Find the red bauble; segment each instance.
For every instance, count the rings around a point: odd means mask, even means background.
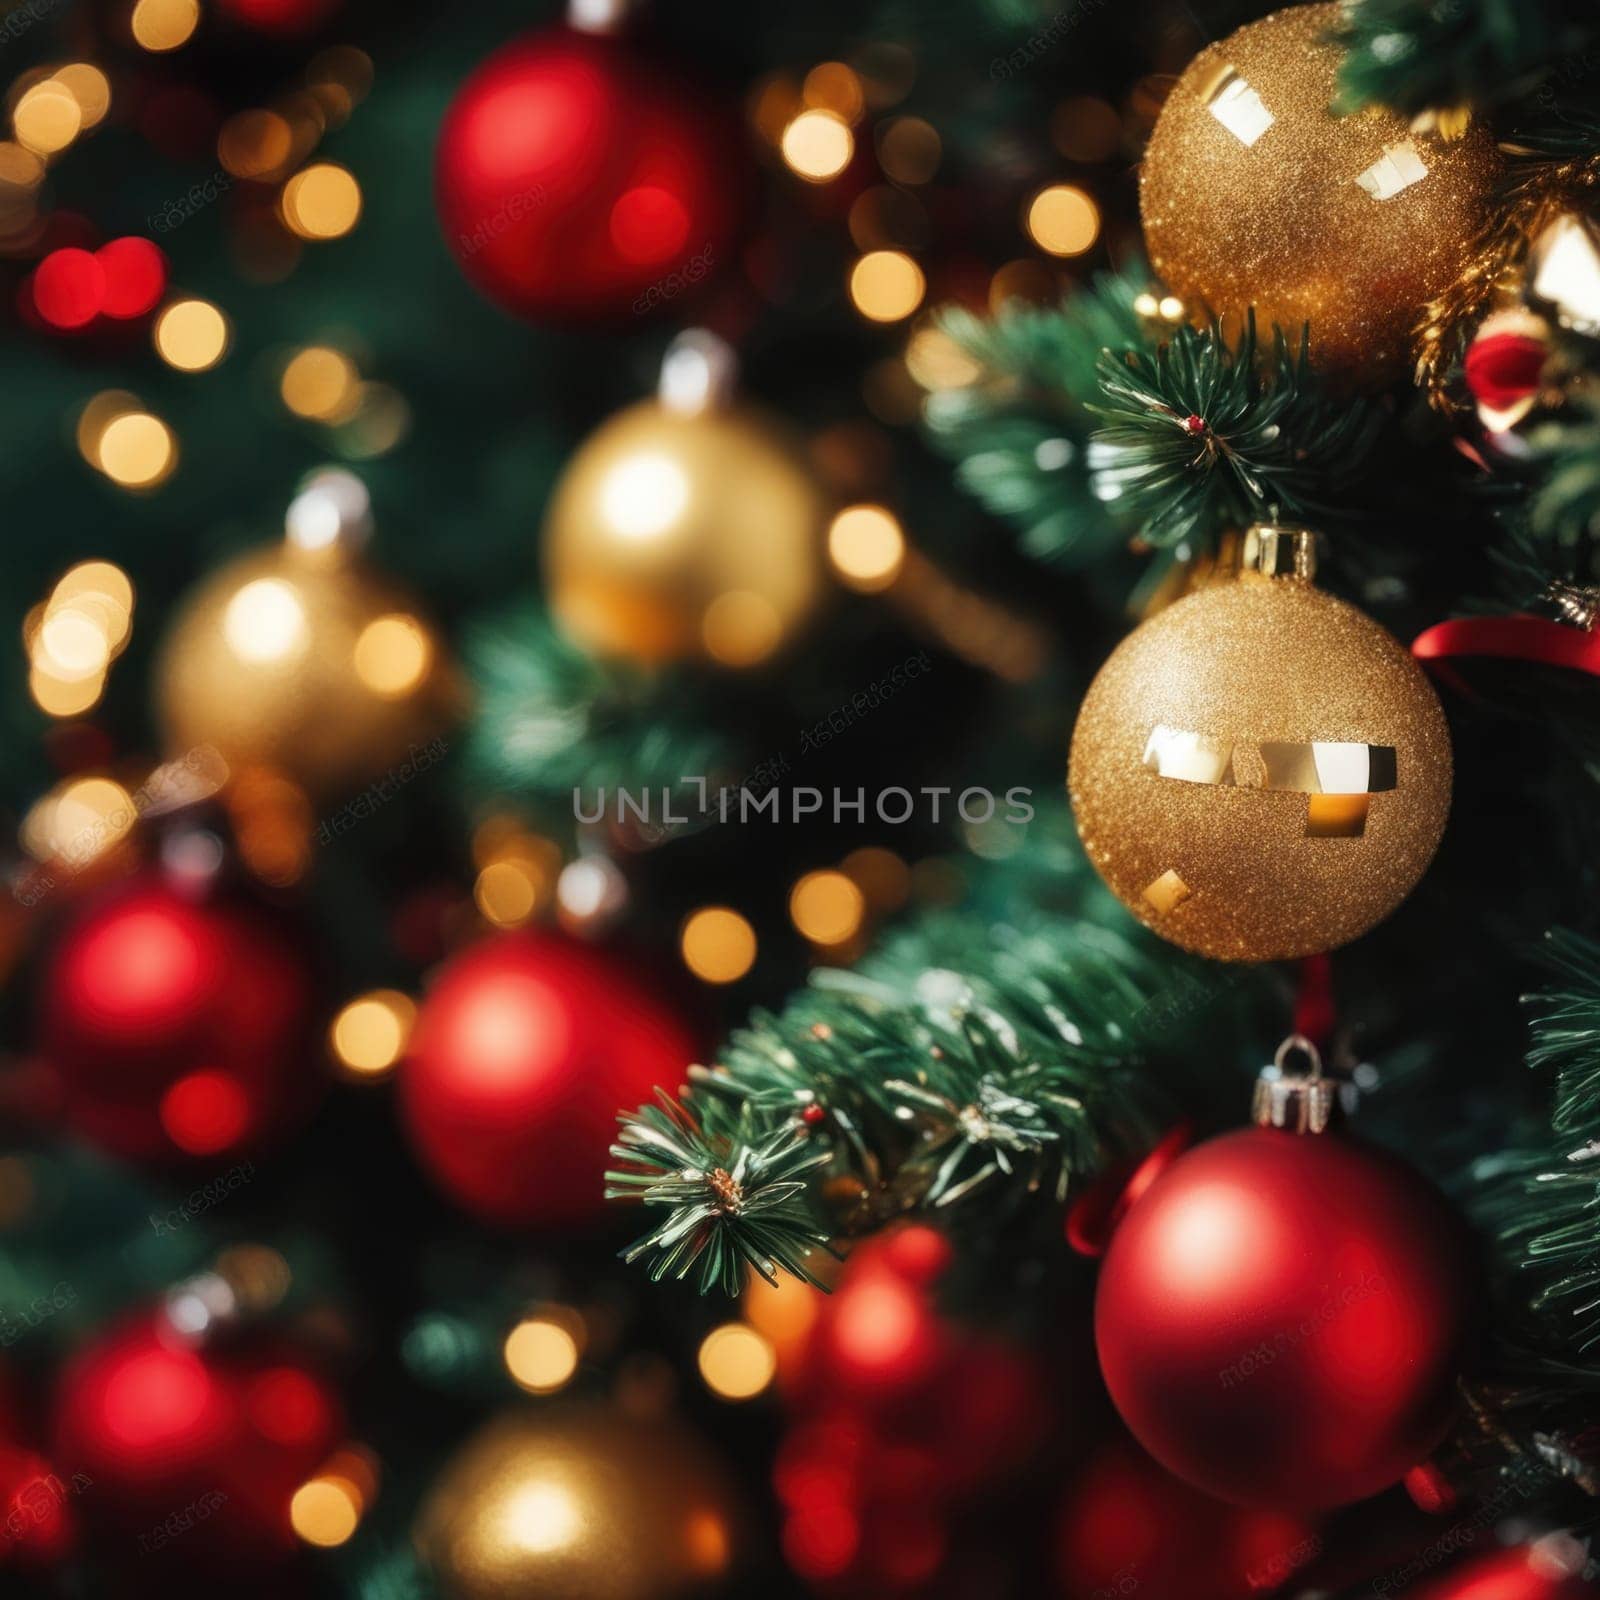
[[[1176,1161],[1134,1206],[1114,1236],[1102,1270],[1095,1310],[1097,1348],[1106,1385],[1125,1422],[1158,1461],[1207,1493],[1246,1505],[1306,1510],[1351,1503],[1395,1483],[1439,1442],[1450,1420],[1456,1375],[1463,1355],[1473,1280],[1463,1226],[1436,1190],[1396,1159],[1336,1134],[1302,1135],[1256,1127],[1211,1141]]]
[[[45,1458],[27,1449],[0,1440],[0,1572],[12,1565],[23,1567],[46,1567],[60,1562],[74,1546],[75,1538],[73,1499],[79,1487],[59,1476]]]
[[[504,1224],[575,1225],[604,1216],[603,1176],[618,1111],[652,1098],[657,1086],[673,1092],[683,1080],[694,1050],[683,1023],[610,956],[550,934],[523,932],[489,938],[450,961],[421,1009],[400,1075],[401,1104],[409,1136],[428,1172],[458,1203],[485,1220]]]
[[[307,32],[324,22],[339,5],[340,0],[218,0],[218,8],[234,21],[269,35],[293,37]]]
[[[1479,403],[1501,413],[1533,396],[1538,390],[1543,369],[1550,353],[1548,342],[1521,333],[1502,332],[1485,334],[1474,340],[1465,357],[1464,372],[1468,388]]]
[[[86,1521],[136,1539],[146,1554],[162,1549],[184,1564],[224,1563],[244,1571],[250,1562],[284,1558],[298,1547],[289,1516],[292,1496],[316,1472],[343,1437],[342,1407],[325,1377],[297,1356],[256,1340],[225,1348],[200,1347],[174,1332],[164,1315],[154,1314],[117,1326],[76,1358],[62,1375],[55,1425],[55,1456],[62,1469],[84,1474],[93,1484],[76,1503]]]
[[[469,78],[452,103],[442,127],[436,163],[436,202],[447,242],[469,278],[485,295],[516,315],[535,320],[606,319],[671,301],[725,260],[736,226],[742,184],[730,159],[738,131],[722,125],[686,86],[615,39],[559,27],[533,34],[498,51]]]
[[[1067,1600],[1100,1600],[1103,1596],[1138,1595],[1143,1600],[1242,1600],[1276,1590],[1321,1551],[1314,1527],[1303,1519],[1272,1511],[1239,1509],[1212,1500],[1162,1470],[1131,1442],[1119,1441],[1101,1450],[1065,1494],[1057,1527],[1057,1570]]]
[[[287,931],[266,908],[218,902],[194,903],[151,875],[123,884],[91,902],[62,933],[43,975],[40,1050],[60,1086],[66,1120],[83,1137],[114,1153],[135,1158],[194,1156],[213,1161],[251,1149],[284,1126],[300,1108],[314,1080],[306,1072],[311,992],[305,964]]]
[[[1586,1554],[1575,1540],[1558,1535],[1554,1540],[1497,1552],[1465,1561],[1434,1582],[1407,1592],[1410,1600],[1587,1600],[1592,1600],[1597,1590],[1580,1576]],[[1375,1574],[1374,1593],[1397,1592],[1415,1576],[1410,1563],[1393,1573]],[[1388,1586],[1380,1590],[1378,1583],[1387,1578]],[[1428,1549],[1430,1553],[1439,1549],[1438,1541]],[[1424,1555],[1424,1567],[1433,1565]]]

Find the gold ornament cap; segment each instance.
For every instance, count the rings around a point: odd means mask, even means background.
[[[1239,561],[1241,573],[1311,582],[1315,579],[1317,534],[1313,530],[1295,525],[1257,524],[1247,530],[1240,551]]]
[[[1253,1101],[1253,1120],[1257,1126],[1277,1128],[1297,1133],[1323,1133],[1329,1125],[1336,1103],[1336,1085],[1323,1076],[1321,1056],[1315,1044],[1303,1035],[1293,1033],[1279,1045],[1272,1063],[1262,1068],[1255,1085]],[[1297,1070],[1289,1066],[1291,1056],[1302,1056],[1306,1066]]]

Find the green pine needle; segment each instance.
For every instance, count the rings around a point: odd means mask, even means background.
[[[661,1090],[658,1103],[618,1117],[623,1131],[610,1153],[626,1167],[606,1172],[606,1199],[634,1199],[668,1214],[622,1255],[630,1263],[649,1256],[652,1281],[697,1275],[701,1294],[718,1288],[733,1296],[742,1290],[749,1269],[775,1285],[779,1268],[820,1287],[805,1261],[811,1250],[829,1247],[809,1208],[806,1177],[829,1160],[829,1150],[812,1142],[805,1124],[793,1118],[750,1140],[709,1139],[691,1112]]]
[[[1159,547],[1212,538],[1225,529],[1260,521],[1336,516],[1340,495],[1360,479],[1382,427],[1382,415],[1368,403],[1328,394],[1310,366],[1309,329],[1303,330],[1297,352],[1277,328],[1269,352],[1259,350],[1253,313],[1235,345],[1230,345],[1217,324],[1202,332],[1183,326],[1155,352],[1106,351],[1099,365],[1104,398],[1094,409],[1106,422],[1095,436],[1095,491],[1138,525],[1143,539]]]

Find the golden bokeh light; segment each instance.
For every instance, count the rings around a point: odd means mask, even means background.
[[[404,396],[391,385],[370,381],[358,385],[349,417],[342,419],[341,450],[346,457],[366,459],[382,455],[397,445],[409,431],[411,419],[410,407]]]
[[[935,128],[922,118],[902,115],[883,125],[878,135],[878,153],[880,165],[886,175],[897,182],[913,186],[925,184],[936,174],[942,155],[942,142]]]
[[[316,1478],[301,1486],[291,1498],[290,1520],[296,1534],[306,1543],[321,1548],[334,1548],[344,1544],[353,1536],[359,1524],[361,1512],[361,1495],[357,1486],[343,1478],[330,1475]]]
[[[129,833],[136,819],[132,798],[122,785],[105,777],[88,777],[70,780],[56,791],[48,808],[45,830],[50,855],[82,868],[105,853]]]
[[[87,62],[78,62],[62,67],[53,74],[54,81],[66,88],[78,105],[83,129],[91,129],[102,121],[110,107],[111,95],[109,80],[99,68]]]
[[[35,664],[29,669],[29,694],[39,709],[47,715],[60,719],[83,715],[97,704],[104,690],[105,681],[103,677],[71,681],[57,679]]]
[[[262,179],[276,174],[288,164],[294,152],[294,137],[289,122],[276,111],[260,108],[252,108],[230,116],[219,131],[217,143],[218,160],[225,170],[233,176],[250,179]]]
[[[292,1284],[292,1273],[287,1261],[280,1252],[268,1246],[251,1243],[242,1243],[227,1247],[216,1258],[216,1269],[233,1290],[241,1311],[259,1314],[273,1309],[282,1302]]]
[[[943,329],[933,325],[917,329],[908,342],[905,354],[905,364],[912,378],[927,392],[940,392],[965,387],[977,381],[982,375],[983,368]]]
[[[794,926],[809,942],[826,947],[844,944],[858,933],[866,913],[865,897],[856,883],[841,871],[821,870],[806,874],[794,885],[789,898],[789,913]]]
[[[860,119],[865,104],[864,93],[860,78],[852,68],[842,62],[828,61],[813,67],[807,74],[802,87],[802,99],[807,107],[831,112],[850,124]]]
[[[416,1015],[416,1004],[400,991],[384,989],[369,992],[348,1003],[337,1015],[330,1028],[330,1047],[336,1060],[353,1074],[366,1077],[384,1074],[397,1064],[405,1050]]]
[[[114,419],[126,413],[141,410],[141,405],[136,396],[127,391],[107,390],[98,393],[87,402],[79,416],[75,432],[76,443],[83,458],[98,470],[100,466],[100,442],[106,429]]]
[[[280,384],[280,392],[286,406],[294,414],[312,420],[335,423],[351,415],[359,402],[360,379],[354,363],[342,352],[327,346],[311,346],[297,352],[286,365]]]
[[[133,411],[114,416],[100,435],[96,453],[101,472],[123,487],[133,489],[151,489],[164,482],[176,467],[178,454],[176,439],[165,423],[149,412]]]
[[[834,518],[828,533],[828,552],[830,563],[841,580],[856,591],[867,593],[879,592],[893,585],[904,565],[906,546],[903,531],[898,521],[886,507],[873,504],[861,504],[843,508]]]
[[[988,298],[991,311],[997,313],[1007,304],[1015,300],[1042,305],[1054,305],[1061,297],[1062,286],[1058,274],[1052,267],[1036,258],[1022,258],[1004,264],[996,270],[991,280]]]
[[[576,1373],[581,1353],[579,1340],[568,1319],[557,1320],[542,1316],[523,1320],[511,1331],[504,1343],[503,1356],[508,1372],[516,1383],[527,1392],[538,1394],[552,1393],[566,1386]]]
[[[1087,193],[1073,185],[1052,185],[1039,192],[1029,205],[1026,220],[1027,231],[1039,248],[1055,256],[1068,257],[1080,255],[1092,248],[1100,233],[1100,214],[1097,205]]]
[[[223,357],[229,344],[229,323],[221,310],[210,302],[197,298],[175,300],[164,308],[154,323],[152,337],[158,354],[171,366],[180,371],[199,372],[213,368]]]
[[[84,125],[82,108],[69,88],[55,79],[47,79],[30,87],[17,102],[11,115],[15,138],[23,147],[41,156],[58,154],[74,141]]]
[[[696,977],[710,984],[730,984],[745,976],[754,964],[758,948],[754,927],[744,916],[729,907],[709,906],[694,911],[684,922],[680,936],[680,950],[685,964]]]
[[[52,605],[92,595],[111,601],[125,616],[131,615],[134,604],[134,587],[124,571],[112,563],[96,559],[74,564],[55,585],[51,600]]]
[[[281,199],[281,212],[286,225],[300,237],[313,240],[328,240],[343,236],[354,229],[363,207],[361,189],[355,177],[345,168],[331,162],[320,162],[304,168],[285,184]]]
[[[136,0],[131,19],[131,29],[135,42],[151,53],[162,53],[178,49],[192,36],[200,20],[199,0]]]
[[[721,1398],[738,1401],[752,1399],[766,1390],[775,1376],[777,1364],[774,1348],[761,1332],[749,1324],[736,1322],[722,1325],[711,1331],[701,1343],[698,1354],[699,1369],[707,1387]]]
[[[485,919],[497,926],[508,927],[520,926],[530,920],[546,900],[550,886],[536,864],[513,856],[492,862],[480,871],[474,886],[474,901]]]
[[[822,183],[835,178],[849,166],[854,153],[855,140],[849,125],[833,111],[815,108],[804,111],[792,120],[784,130],[779,144],[785,163],[798,175],[809,182]]]
[[[432,660],[432,644],[428,635],[416,618],[399,613],[380,616],[367,624],[358,637],[354,649],[354,665],[357,675],[373,693],[384,699],[398,699],[413,692],[426,676]]]
[[[33,659],[41,669],[60,681],[72,682],[103,675],[111,657],[111,644],[101,620],[90,609],[70,604],[52,608],[40,624],[33,645]]]
[[[922,270],[909,255],[897,250],[877,250],[862,256],[852,270],[849,283],[850,295],[857,309],[870,320],[881,322],[899,321],[911,315],[922,302],[927,286]]]
[[[776,1284],[770,1284],[751,1271],[741,1298],[741,1307],[746,1320],[772,1345],[781,1363],[804,1350],[823,1301],[817,1291],[802,1280],[787,1274],[780,1275]]]
[[[907,903],[911,890],[911,876],[909,866],[897,853],[884,847],[870,846],[852,851],[841,864],[841,869],[861,890],[868,904],[876,913],[896,912]]]

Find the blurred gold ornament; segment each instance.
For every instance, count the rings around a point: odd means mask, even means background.
[[[653,400],[630,407],[606,423],[581,446],[556,489],[544,528],[544,562],[552,611],[567,633],[587,650],[651,665],[682,659],[702,659],[733,667],[758,666],[786,647],[810,620],[821,602],[828,505],[800,450],[777,423],[758,411],[709,399],[695,405]]]
[[[1312,583],[1312,535],[1301,529],[1254,529],[1245,540],[1244,570],[1236,581],[1214,583],[1181,599],[1144,623],[1113,652],[1085,696],[1072,742],[1068,789],[1087,854],[1133,915],[1176,944],[1218,959],[1259,961],[1297,957],[1341,946],[1383,920],[1406,897],[1431,860],[1447,819],[1453,770],[1447,726],[1435,694],[1408,651],[1381,626]]]
[[[447,1464],[421,1508],[414,1540],[449,1600],[514,1600],[537,1594],[572,1600],[661,1600],[712,1593],[732,1564],[737,1532],[732,1494],[721,1468],[691,1436],[668,1423],[637,1420],[598,1406],[549,1406],[509,1414],[485,1427]]]
[[[408,753],[432,740],[446,721],[447,679],[433,635],[408,595],[363,564],[338,540],[312,546],[293,540],[247,553],[207,577],[185,600],[167,634],[156,675],[159,710],[171,751],[213,746],[235,770],[264,766],[283,773],[315,800],[326,799],[386,775],[404,782]]]
[[[1326,37],[1341,19],[1337,2],[1291,7],[1248,25],[1197,55],[1167,99],[1148,147],[1141,180],[1141,207],[1151,264],[1167,285],[1196,311],[1238,321],[1252,304],[1264,328],[1276,322],[1292,335],[1309,320],[1313,354],[1322,367],[1367,387],[1397,379],[1410,364],[1410,333],[1430,301],[1453,282],[1464,254],[1483,226],[1502,162],[1490,134],[1479,124],[1450,139],[1413,129],[1404,117],[1377,107],[1342,118],[1331,113],[1341,52]]]

